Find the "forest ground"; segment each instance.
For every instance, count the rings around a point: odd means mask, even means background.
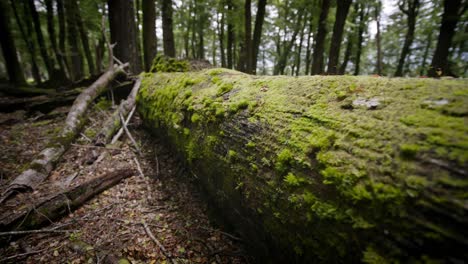
[[[70,213],[59,221],[51,222],[47,229],[72,230],[64,233],[46,233],[30,234],[0,245],[0,263],[217,263],[247,263],[253,261],[246,252],[244,244],[235,235],[224,230],[222,221],[213,219],[210,207],[205,201],[197,184],[196,176],[187,171],[166,147],[148,134],[143,128],[138,116],[134,116],[129,126],[131,133],[141,145],[142,155],[137,157],[130,141],[124,134],[115,146],[107,148],[91,146],[89,139],[111,113],[111,109],[102,109],[95,105],[88,115],[89,121],[86,130],[65,154],[46,182],[41,185],[35,192],[19,195],[17,199],[1,206],[0,211],[11,210],[21,203],[29,203],[45,196],[59,192],[110,171],[125,167],[137,168],[135,158],[139,161],[144,175],[135,175],[122,181],[117,185],[99,194],[75,211]],[[0,189],[3,189],[12,178],[19,174],[22,170],[59,130],[65,119],[68,107],[58,108],[46,115],[37,112],[26,117],[24,111],[10,113],[0,113]],[[154,236],[164,247],[169,259],[146,231],[142,222],[146,223]]]

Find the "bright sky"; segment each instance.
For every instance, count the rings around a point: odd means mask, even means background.
[[[398,8],[397,3],[398,0],[382,0],[382,5],[381,24],[381,28],[388,23],[389,19],[389,16],[394,13],[395,13]],[[374,37],[377,31],[376,23],[377,22],[373,21],[369,24],[369,32],[372,38]]]

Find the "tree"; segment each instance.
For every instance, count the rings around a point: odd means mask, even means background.
[[[376,6],[375,4],[374,14],[376,22],[376,34],[375,38],[377,51],[376,61],[377,59],[376,66],[376,72],[378,75],[382,75],[382,58],[381,45],[380,26],[380,14],[382,6],[382,4],[380,0],[378,0]]]
[[[76,21],[76,17],[75,12],[77,11],[72,1],[66,0],[64,2],[66,22],[67,33],[66,33],[69,49],[67,53],[70,63],[70,80],[75,81],[81,79],[83,76],[83,66],[80,49],[79,48],[78,35],[78,31]]]
[[[142,4],[143,12],[143,40],[144,60],[145,70],[148,71],[150,70],[153,59],[156,56],[157,52],[156,26],[155,23],[156,15],[155,0],[143,0]]]
[[[51,75],[52,77],[54,64],[53,62],[50,58],[48,54],[43,35],[42,33],[40,19],[34,3],[34,0],[28,0],[29,10],[31,18],[32,18],[36,36],[37,42],[39,46],[40,53],[44,62],[47,71],[50,79]]]
[[[437,43],[436,49],[432,60],[431,67],[429,71],[429,76],[433,77],[437,77],[441,75],[452,75],[448,62],[449,50],[450,49],[457,24],[467,7],[466,3],[462,4],[462,0],[444,0],[444,10]]]
[[[94,64],[94,63],[91,52],[88,35],[81,16],[81,12],[76,0],[68,0],[66,1],[71,1],[73,6],[74,6],[75,11],[74,11],[76,23],[80,36],[82,45],[87,63],[88,63],[88,67],[90,75],[98,74],[97,73],[95,69]]]
[[[407,25],[408,29],[406,34],[404,44],[400,56],[395,74],[395,76],[403,76],[403,67],[405,63],[405,60],[408,55],[410,51],[410,48],[413,42],[417,15],[418,15],[420,4],[419,0],[401,0],[398,5],[400,10],[406,15],[407,19]]]
[[[163,36],[163,40],[164,54],[167,56],[171,57],[175,57],[175,49],[173,29],[173,20],[172,16],[173,16],[172,0],[162,0],[162,20]]]
[[[349,10],[350,6],[351,6],[352,0],[338,0],[337,3],[336,16],[332,36],[330,46],[329,57],[328,61],[327,74],[334,74],[338,73],[338,62],[343,33],[344,27]]]
[[[47,21],[47,30],[49,38],[49,42],[50,42],[55,59],[58,63],[59,69],[57,73],[61,76],[60,77],[56,77],[62,79],[66,78],[65,70],[65,66],[61,57],[57,46],[57,42],[56,38],[54,21],[53,0],[45,0],[46,9]]]
[[[262,31],[263,26],[265,17],[267,0],[259,0],[257,6],[257,11],[256,15],[254,31],[253,36],[253,44],[252,42],[253,48],[253,55],[252,57],[253,61],[251,64],[250,72],[254,74],[256,73],[257,64],[258,58],[258,54],[261,41]]]
[[[141,58],[139,55],[137,45],[137,35],[135,22],[133,1],[124,0],[109,0],[108,2],[109,17],[109,21],[111,37],[111,42],[116,44],[114,51],[114,55],[123,62],[130,62],[130,72],[136,74],[142,71]]]
[[[324,45],[325,39],[327,32],[327,28],[326,23],[331,2],[330,0],[322,0],[321,10],[318,24],[317,39],[315,40],[315,44],[313,54],[313,60],[312,65],[311,74],[315,75],[316,74],[320,74],[323,72],[324,50]]]
[[[59,33],[58,52],[59,60],[61,64],[63,64],[64,68],[68,73],[68,75],[71,79],[70,70],[66,58],[65,54],[66,50],[65,51],[66,37],[66,28],[65,15],[65,11],[64,7],[63,0],[56,0],[56,4],[57,12],[59,27]]]
[[[16,47],[14,38],[13,38],[10,25],[8,8],[4,1],[0,1],[0,8],[3,12],[0,12],[0,41],[9,79],[10,82],[17,84],[21,84],[25,83],[25,81],[22,69],[18,60]]]
[[[228,21],[227,26],[227,68],[232,69],[234,64],[233,61],[234,56],[234,52],[233,48],[235,39],[234,30],[234,5],[233,0],[227,0],[228,13],[227,20]]]
[[[356,55],[355,68],[354,75],[359,75],[360,71],[360,66],[363,42],[364,42],[364,34],[366,30],[367,23],[368,9],[366,5],[361,3],[361,4],[357,5],[359,6],[359,21],[358,38]]]

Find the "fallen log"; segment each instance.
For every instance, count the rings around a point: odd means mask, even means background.
[[[120,115],[127,116],[132,109],[134,108],[136,100],[136,96],[140,87],[141,83],[141,78],[137,78],[133,87],[131,91],[126,100],[122,101],[116,111],[105,121],[104,125],[93,141],[95,145],[103,146],[109,143],[114,135],[119,129],[123,129],[121,124]]]
[[[56,220],[72,212],[94,196],[111,187],[117,184],[122,180],[136,174],[135,170],[128,168],[122,168],[95,178],[62,192],[55,193],[48,197],[29,205],[24,206],[17,210],[12,210],[7,214],[3,214],[0,220],[0,232],[6,232],[37,229],[47,225]]]
[[[23,172],[11,182],[6,190],[2,194],[0,203],[4,201],[15,193],[28,190],[32,190],[40,183],[46,179],[60,158],[70,145],[83,127],[86,120],[84,116],[89,105],[101,94],[106,90],[110,82],[117,76],[124,73],[125,67],[129,66],[127,64],[116,67],[112,67],[100,77],[89,87],[82,92],[75,100],[68,114],[61,132],[58,137],[52,139],[46,148],[40,152],[36,159],[31,162],[28,169]]]
[[[146,127],[175,150],[200,181],[212,201],[228,221],[235,226],[253,251],[264,261],[316,263],[321,262],[393,262],[441,260],[460,261],[468,258],[467,163],[468,143],[468,81],[401,78],[390,79],[386,78],[345,76],[267,77],[252,76],[229,70],[213,69],[199,72],[177,73],[156,73],[145,77],[137,98],[137,109]]]

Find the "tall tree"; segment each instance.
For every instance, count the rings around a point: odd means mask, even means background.
[[[157,51],[157,47],[156,28],[155,22],[156,18],[156,9],[154,0],[143,0],[142,4],[143,14],[143,40],[144,60],[145,70],[148,71],[150,70],[153,59],[156,55]]]
[[[307,22],[309,25],[307,37],[306,51],[305,66],[305,75],[309,75],[310,71],[311,57],[312,53],[311,55],[312,47],[311,49],[312,44],[311,39],[313,30],[313,26],[312,19],[309,19]]]
[[[362,48],[364,40],[364,35],[366,28],[366,20],[368,13],[368,9],[365,4],[361,3],[359,6],[359,21],[358,36],[357,47],[355,64],[355,68],[354,75],[359,75],[360,71],[360,65],[362,52]]]
[[[60,63],[64,65],[64,68],[68,74],[69,78],[70,77],[70,73],[69,75],[70,70],[66,58],[65,54],[66,50],[65,51],[66,37],[66,28],[65,15],[65,11],[64,7],[63,0],[56,0],[57,16],[58,16],[59,32],[58,53]]]
[[[173,13],[172,0],[162,0],[162,20],[163,36],[163,40],[164,54],[167,56],[171,57],[175,57],[175,46],[173,30]]]
[[[141,58],[137,46],[137,36],[134,12],[134,6],[132,1],[126,0],[108,0],[109,20],[111,38],[111,42],[117,44],[114,49],[114,55],[123,62],[130,62],[130,72],[136,74],[142,71]]]
[[[448,58],[449,54],[449,50],[452,44],[452,40],[455,33],[456,26],[462,15],[466,11],[467,5],[466,1],[459,0],[444,0],[444,10],[437,43],[436,49],[432,60],[431,67],[429,71],[429,76],[433,77],[437,77],[441,75],[452,75],[449,67]]]
[[[220,10],[221,16],[220,21],[218,18],[218,35],[220,51],[221,66],[224,67],[226,67],[226,62],[225,47],[224,43],[225,35],[225,19],[224,4],[222,0],[221,2],[221,6]],[[218,16],[219,18],[219,13]]]
[[[253,60],[250,65],[249,72],[255,74],[256,72],[258,57],[259,49],[261,42],[262,31],[265,18],[267,0],[258,0],[257,6],[257,10],[254,29],[252,46],[253,44],[252,52],[253,50],[252,60]]]
[[[374,12],[374,16],[376,23],[376,36],[375,36],[377,52],[376,72],[378,75],[382,75],[382,60],[381,43],[380,22],[380,16],[382,5],[381,1],[379,0],[378,0],[375,7]]]
[[[76,25],[77,25],[81,40],[81,41],[85,56],[87,62],[90,75],[98,74],[97,73],[95,69],[94,63],[91,52],[88,35],[87,36],[87,31],[84,25],[83,20],[81,16],[81,12],[76,0],[66,0],[68,1],[72,1],[75,10],[74,14],[75,14]]]
[[[353,0],[337,0],[336,16],[330,45],[329,57],[328,61],[327,74],[338,74],[338,63],[344,27],[352,1]]]
[[[54,17],[53,4],[54,0],[45,0],[46,9],[47,23],[47,30],[52,49],[55,59],[58,63],[59,69],[57,73],[61,76],[58,78],[66,78],[65,70],[65,66],[59,54],[58,48],[57,45],[57,41],[55,32]]]
[[[38,12],[37,11],[34,2],[34,0],[28,0],[28,2],[30,14],[33,20],[33,23],[35,31],[36,38],[39,46],[40,53],[44,62],[45,66],[49,76],[49,78],[52,76],[54,64],[48,54],[47,49],[42,32],[41,27],[41,25]]]
[[[416,22],[416,18],[418,14],[419,10],[420,4],[419,0],[401,0],[398,5],[400,10],[406,15],[407,19],[407,32],[405,38],[404,44],[400,54],[396,71],[395,76],[403,76],[403,68],[405,64],[406,57],[408,56],[412,44],[414,39],[414,34]]]
[[[313,60],[312,65],[311,74],[320,74],[323,72],[324,54],[324,49],[325,39],[327,32],[327,28],[326,24],[329,11],[331,2],[330,0],[322,0],[321,10],[319,18],[317,36],[315,43],[313,54]]]
[[[234,64],[233,60],[234,56],[234,43],[235,39],[234,24],[234,5],[233,0],[227,0],[228,13],[227,20],[227,68],[232,69]]]
[[[17,84],[21,84],[25,83],[23,72],[17,56],[17,52],[14,39],[12,35],[9,18],[9,12],[8,7],[4,1],[0,1],[0,8],[3,12],[0,12],[0,41],[9,79],[10,82]]]
[[[66,0],[64,2],[66,22],[67,26],[67,35],[66,33],[69,49],[67,53],[70,63],[70,80],[75,81],[81,79],[83,76],[83,66],[80,49],[79,48],[78,35],[78,31],[76,21],[76,14],[75,16],[76,9],[72,1]]]

